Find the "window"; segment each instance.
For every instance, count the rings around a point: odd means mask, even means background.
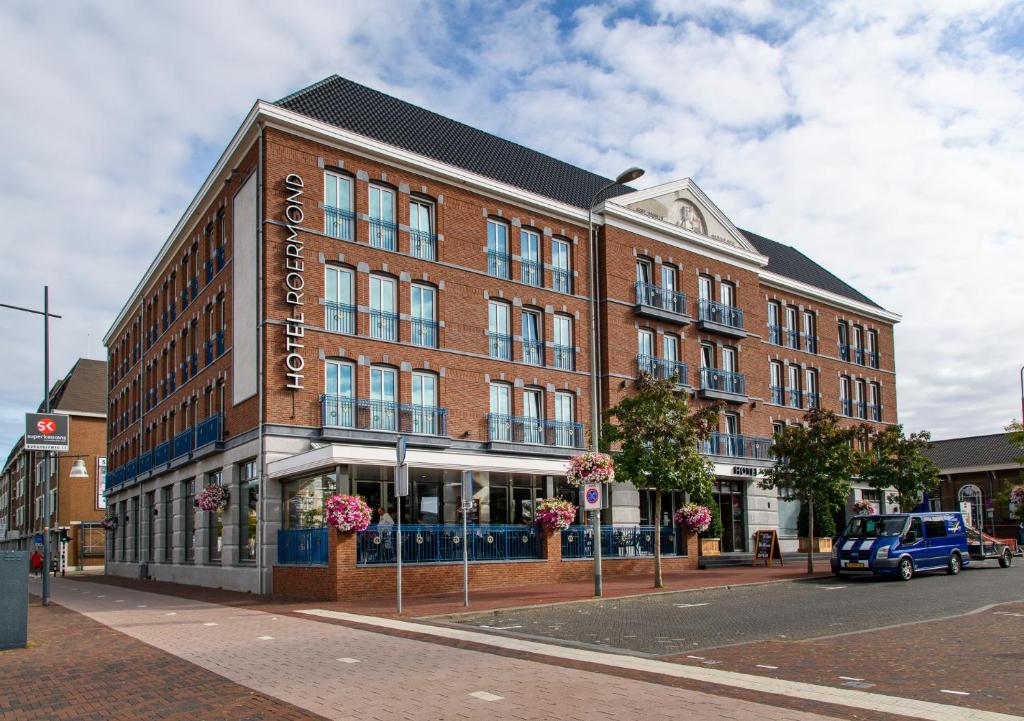
[[[850,361],[849,333],[849,327],[848,323],[844,321],[840,321],[837,326],[839,350],[840,358],[845,361]]]
[[[705,301],[713,300],[713,279],[708,276],[701,275],[698,279],[698,296],[700,300]]]
[[[785,424],[781,422],[772,422],[772,428],[773,436],[779,435],[784,432]]]
[[[185,562],[189,563],[194,562],[195,555],[194,540],[195,518],[195,480],[191,479],[184,482],[183,506],[184,524],[184,535],[183,542],[185,554]]]
[[[575,370],[575,348],[573,343],[572,324],[572,318],[565,315],[554,315],[554,345],[555,367],[560,369]]]
[[[873,368],[879,368],[878,335],[877,330],[868,330],[866,339],[867,341],[866,353],[867,357],[866,360],[868,365]]]
[[[724,306],[733,307],[736,305],[736,292],[735,287],[732,283],[722,282],[720,285],[720,294],[721,302]]]
[[[503,302],[489,301],[488,306],[488,329],[487,334],[489,342],[489,355],[493,358],[505,360],[511,360],[511,338],[509,332],[509,305]]]
[[[941,518],[926,518],[924,521],[924,526],[926,535],[929,539],[934,538],[947,537],[947,527],[944,519],[940,517]]]
[[[370,334],[372,338],[393,341],[398,341],[398,315],[394,312],[395,306],[396,283],[393,279],[376,276],[370,276]]]
[[[435,319],[435,289],[429,286],[413,285],[411,289],[411,316],[410,320],[411,332],[411,342],[415,345],[429,347],[437,347],[437,323]]]
[[[499,383],[491,383],[489,389],[490,399],[489,436],[490,440],[510,441],[512,424],[511,415],[511,392],[509,384]]]
[[[325,197],[324,204],[325,232],[328,236],[344,240],[353,240],[352,188],[350,179],[333,173],[325,173]]]
[[[431,260],[436,260],[435,236],[433,230],[432,218],[433,214],[433,206],[424,200],[414,199],[410,201],[410,218],[409,222],[410,234],[410,254],[415,257]]]
[[[768,320],[769,342],[777,345],[781,345],[781,304],[777,301],[770,301],[768,304]]]
[[[679,356],[679,341],[677,336],[665,334],[662,340],[662,348],[663,352],[662,356],[671,369],[678,362]]]
[[[864,419],[867,417],[866,412],[866,405],[865,380],[857,380],[854,387],[854,398],[856,409],[856,413],[857,417]]]
[[[640,330],[638,333],[638,355],[642,359],[641,362],[648,362],[655,357],[654,346],[654,335],[653,331],[647,330]]]
[[[544,364],[544,350],[541,329],[542,317],[539,312],[531,310],[522,310],[522,334],[523,362],[539,366]]]
[[[721,351],[722,370],[729,373],[735,373],[737,368],[736,359],[736,349],[729,347],[723,347]]]
[[[529,285],[538,286],[542,285],[543,275],[540,254],[540,237],[537,232],[522,228],[520,232],[521,252],[521,281]]]
[[[818,383],[818,372],[814,369],[809,368],[805,370],[805,394],[808,408],[816,408],[820,407],[820,399]]]
[[[853,345],[855,362],[862,365],[864,364],[863,335],[863,327],[856,325],[853,328]]]
[[[554,238],[552,242],[552,259],[551,263],[552,277],[552,289],[559,292],[568,293],[572,292],[570,253],[570,243],[565,240]]]
[[[667,297],[672,297],[677,289],[677,272],[674,266],[668,265],[662,265],[661,272],[661,277],[662,287]]]
[[[488,273],[493,276],[503,278],[510,278],[510,260],[508,242],[508,226],[501,222],[488,219],[487,224],[487,235]]]
[[[805,350],[811,353],[817,353],[817,342],[815,316],[813,311],[803,311],[803,333]]]
[[[412,420],[414,433],[436,434],[437,398],[437,378],[433,373],[415,372],[412,375]]]
[[[542,444],[544,439],[543,432],[544,404],[542,391],[533,389],[525,389],[523,393],[523,443]]]
[[[787,306],[786,311],[786,345],[791,348],[796,349],[800,349],[800,336],[798,324],[798,309],[791,306]]]
[[[850,401],[851,395],[850,378],[846,376],[840,376],[840,393],[841,413],[846,416],[852,416],[853,414],[851,400]]]
[[[371,429],[378,430],[397,431],[397,410],[396,406],[397,394],[397,378],[396,371],[392,368],[372,367],[370,375],[371,417]]]
[[[354,367],[352,363],[336,361],[327,361],[325,367],[326,373],[323,422],[325,426],[342,427],[353,427],[355,423],[354,378]]]
[[[572,393],[564,392],[555,392],[555,416],[556,426],[555,431],[556,445],[566,447],[575,447],[579,445],[576,438],[574,412],[574,397]]]
[[[796,365],[790,365],[788,368],[788,386],[787,390],[789,397],[789,407],[802,408],[801,375],[801,369]]]
[[[352,334],[356,333],[354,287],[354,275],[350,269],[328,266],[326,270],[325,283],[325,326],[326,330]]]
[[[636,262],[636,278],[637,282],[646,285],[652,285],[652,272],[651,261],[644,259],[638,259]]]
[[[880,384],[876,382],[872,382],[868,388],[869,392],[868,401],[868,417],[872,420],[877,421],[881,421],[881,397]]]
[[[395,213],[394,192],[387,188],[371,185],[369,191],[369,212],[370,246],[390,250],[396,250],[395,237]]]
[[[240,545],[239,558],[240,562],[255,562],[257,557],[257,531],[259,492],[259,483],[256,460],[252,460],[242,463],[239,467],[239,476],[240,480],[239,491],[239,541]]]
[[[785,390],[783,386],[783,364],[778,361],[770,361],[770,386],[771,402],[778,405],[783,405],[785,401]]]
[[[715,368],[714,355],[714,346],[707,344],[701,344],[701,368]]]
[[[208,512],[208,533],[209,563],[220,562],[222,558],[223,536],[223,510]],[[206,480],[207,485],[221,484],[221,471],[215,471],[208,474]]]
[[[162,507],[161,512],[163,519],[163,562],[171,562],[173,559],[173,521],[174,517],[173,510],[173,486],[168,485],[162,489]]]

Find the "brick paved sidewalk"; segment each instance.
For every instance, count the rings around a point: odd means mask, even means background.
[[[0,721],[55,721],[62,718],[80,721],[299,721],[316,721],[324,718],[235,683],[58,605],[43,609],[35,597],[29,611],[30,648],[0,651]]]

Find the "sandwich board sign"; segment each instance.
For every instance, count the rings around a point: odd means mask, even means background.
[[[771,566],[774,559],[778,559],[780,567],[784,565],[781,552],[777,531],[773,529],[760,529],[755,532],[755,555],[753,561],[753,565],[757,565],[758,561],[763,561],[765,566]]]
[[[69,424],[70,418],[67,414],[57,413],[26,413],[26,423],[24,449],[29,450],[64,452],[69,451]]]

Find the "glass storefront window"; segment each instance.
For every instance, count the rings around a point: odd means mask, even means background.
[[[323,502],[338,492],[336,476],[334,471],[287,482],[284,485],[284,528],[304,528],[322,526],[324,522],[323,515]],[[369,498],[365,500],[374,508]],[[357,487],[356,493],[360,494]]]
[[[242,562],[252,562],[256,561],[258,504],[259,500],[259,484],[257,474],[257,466],[255,461],[248,461],[240,465],[239,532],[240,551],[238,559]]]
[[[209,560],[211,563],[216,562],[220,562],[222,556],[223,534],[223,510],[208,512],[208,526]],[[206,485],[221,484],[221,471],[215,471],[207,475]]]

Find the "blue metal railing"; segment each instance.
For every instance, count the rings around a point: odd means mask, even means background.
[[[510,273],[511,262],[510,255],[506,252],[502,252],[491,250],[487,250],[488,264],[488,274],[500,278],[510,278]]]
[[[461,561],[464,546],[469,560],[475,562],[543,559],[544,553],[542,532],[534,525],[468,525],[465,538],[461,524],[428,525],[424,524],[402,524],[402,563],[437,563]],[[394,525],[373,525],[357,534],[357,563],[363,565],[377,565],[396,563],[397,535]]]
[[[699,320],[711,322],[733,328],[740,329],[744,328],[744,316],[743,312],[740,308],[723,304],[709,299],[701,299],[699,303]]]
[[[503,360],[511,360],[512,341],[512,337],[506,334],[489,331],[486,333],[488,340],[488,353],[490,357]]]
[[[218,413],[210,416],[198,423],[196,427],[196,437],[195,446],[197,449],[214,442],[220,441],[221,437],[222,415]]]
[[[219,246],[216,251],[216,270],[219,271],[224,267],[225,259],[225,251],[224,246]]]
[[[277,537],[277,561],[279,565],[327,565],[329,557],[328,543],[329,539],[329,530],[326,526],[300,529],[279,529]]]
[[[661,379],[671,379],[675,378],[677,383],[684,385],[688,384],[688,367],[686,363],[677,361],[659,358],[640,353],[636,359],[639,372]]]
[[[330,301],[324,302],[325,324],[326,330],[355,335],[356,331],[356,307],[354,306]]]
[[[785,405],[785,390],[782,386],[770,386],[770,402],[777,405]]]
[[[649,557],[654,556],[654,525],[647,526],[601,526],[601,546],[602,556],[606,558]],[[593,558],[593,527],[574,525],[561,532],[562,559],[570,559]],[[673,526],[663,526],[661,532],[661,554],[666,555],[685,555],[686,549],[682,542],[683,534]]]
[[[808,409],[820,408],[820,394],[815,392],[809,392],[805,391],[804,394],[806,405]]]
[[[769,324],[768,329],[769,333],[768,338],[769,343],[777,345],[782,345],[782,329],[780,325]]]
[[[430,260],[436,260],[436,253],[437,235],[423,231],[410,229],[409,233],[410,237],[410,254],[414,257]]]
[[[153,465],[158,466],[169,462],[171,457],[171,441],[167,441],[156,446],[153,450]]]
[[[193,428],[188,428],[175,436],[173,442],[173,453],[175,459],[186,455],[191,452],[193,445]]]
[[[554,367],[558,369],[575,370],[575,348],[571,346],[554,345]]]
[[[787,347],[799,350],[800,348],[801,335],[800,331],[787,329],[785,333],[787,341]]]
[[[543,271],[540,261],[521,258],[520,261],[521,271],[521,275],[520,279],[523,283],[534,286],[542,286]]]
[[[804,347],[807,352],[816,354],[817,352],[818,337],[814,335],[802,334],[802,337],[804,341]]]
[[[716,433],[712,434],[710,438],[700,444],[700,452],[709,455],[759,460],[770,460],[769,450],[773,441],[769,438],[756,437],[737,434]]]
[[[380,219],[368,218],[369,226],[369,242],[372,247],[380,248],[393,251],[396,249],[396,234],[397,226],[394,222]]]
[[[154,460],[154,451],[150,450],[140,454],[138,458],[137,470],[139,474],[147,472],[152,468]]]
[[[324,206],[325,226],[325,234],[331,237],[343,240],[353,240],[352,226],[353,227],[354,214],[352,211],[332,206]]]
[[[212,362],[214,358],[213,349],[213,340],[208,340],[204,342],[205,356],[205,362],[207,366]]]
[[[522,359],[524,363],[535,365],[544,365],[544,346],[543,341],[535,340],[529,340],[525,338],[522,341],[523,357]]]
[[[841,399],[841,403],[842,415],[850,417],[854,416],[853,415],[853,404],[852,400],[848,399]]]
[[[571,273],[569,270],[558,268],[551,268],[552,280],[552,290],[559,292],[568,293],[572,293]]]
[[[211,282],[214,274],[214,263],[213,259],[208,259],[204,262],[204,266],[206,278],[205,277],[206,283]]]
[[[191,301],[195,301],[199,294],[199,282],[198,275],[194,275],[190,281],[189,285],[191,296]]]
[[[653,284],[640,281],[635,283],[636,302],[640,305],[658,308],[667,311],[678,314],[686,315],[688,310],[687,299],[684,293],[661,288]]]
[[[799,389],[787,388],[786,392],[788,396],[788,406],[794,408],[803,408],[803,394]]]
[[[875,421],[882,421],[882,406],[879,404],[867,404],[868,416],[869,419]]]
[[[876,369],[880,368],[879,367],[879,352],[867,352],[867,358],[869,367]]]
[[[851,346],[846,343],[839,343],[839,353],[841,360],[846,361],[850,361],[850,352]]]
[[[225,350],[225,337],[224,332],[225,331],[221,330],[216,332],[215,346],[216,344],[216,356],[219,357],[224,354]]]
[[[393,312],[377,310],[368,310],[370,326],[370,338],[393,341],[398,341],[398,327],[399,315]]]
[[[495,441],[572,448],[584,448],[583,423],[546,420],[539,418],[520,417],[498,414],[488,414],[488,440]]]
[[[327,427],[347,428],[421,434],[442,436],[447,435],[447,408],[406,404],[394,402],[352,398],[325,394],[321,397],[322,413],[322,426]]]
[[[741,395],[745,395],[745,377],[741,373],[705,367],[701,369],[701,389],[714,390]]]
[[[419,318],[413,318],[410,320],[411,342],[414,345],[433,348],[437,347],[438,327],[438,322],[434,320]]]

